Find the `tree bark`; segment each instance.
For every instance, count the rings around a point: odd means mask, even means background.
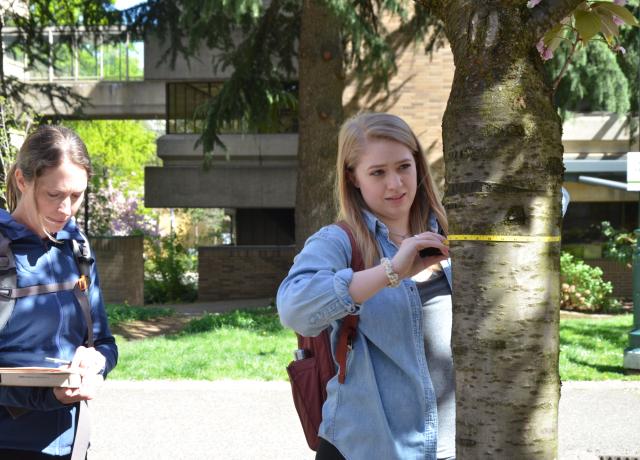
[[[560,190],[563,172],[561,134],[561,123],[551,99],[551,90],[544,78],[542,63],[534,47],[538,38],[526,33],[532,13],[522,5],[505,7],[506,2],[473,2],[462,0],[444,2],[447,6],[442,15],[454,55],[456,70],[451,93],[443,121],[443,138],[446,188],[445,201],[451,235],[528,236],[544,237],[560,235]],[[453,270],[453,343],[456,372],[457,413],[457,458],[557,459],[557,416],[560,387],[558,368],[559,342],[559,242],[507,242],[467,240],[451,242]]]
[[[342,47],[339,21],[324,4],[323,0],[304,0],[302,10],[299,52],[299,137],[295,220],[296,226],[296,242],[300,247],[309,235],[322,226],[332,222],[336,215],[334,195],[335,166],[338,143],[337,139],[338,129],[343,119],[342,96],[344,88],[344,79]]]

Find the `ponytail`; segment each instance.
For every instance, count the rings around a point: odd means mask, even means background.
[[[14,163],[9,170],[6,181],[6,202],[8,210],[11,213],[16,209],[18,201],[20,197],[21,193],[17,186],[15,177],[15,173],[17,169],[17,163]]]

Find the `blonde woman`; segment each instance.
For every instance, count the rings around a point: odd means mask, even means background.
[[[346,121],[340,130],[337,166],[337,185],[340,218],[351,227],[367,268],[355,274],[350,267],[351,249],[347,234],[336,225],[325,226],[308,239],[278,291],[277,304],[282,323],[303,335],[313,336],[330,327],[334,352],[341,319],[350,314],[358,314],[360,318],[357,333],[347,360],[345,384],[339,384],[337,377],[329,381],[319,434],[321,438],[316,459],[439,459],[455,457],[455,413],[453,365],[450,342],[451,326],[451,275],[445,236],[448,230],[446,216],[436,193],[420,143],[408,125],[397,116],[383,113],[364,113]]]

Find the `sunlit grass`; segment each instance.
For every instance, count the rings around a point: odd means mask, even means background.
[[[109,377],[116,379],[188,379],[209,380],[230,379],[287,380],[286,366],[291,360],[296,344],[295,335],[281,326],[274,307],[252,310],[240,310],[228,313],[207,315],[191,321],[180,334],[130,341],[118,337],[120,361]]]
[[[179,334],[130,341],[118,336],[120,359],[117,367],[109,376],[115,379],[190,379],[207,380],[230,379],[287,380],[286,367],[291,360],[296,341],[294,334],[281,326],[274,306],[258,309],[239,310],[221,314],[209,314],[193,320]],[[640,380],[640,375],[627,375],[623,367],[623,351],[628,345],[628,333],[632,327],[632,314],[603,318],[562,319],[560,325],[560,372],[562,380]],[[109,314],[120,321],[162,316],[162,311],[147,311],[146,307],[141,310],[134,310],[116,315]]]
[[[563,319],[560,324],[560,341],[561,345],[560,360],[560,373],[562,380],[640,380],[640,375],[627,375],[623,366],[623,353],[628,344],[628,333],[632,330],[633,316],[628,314],[604,319],[597,318]]]

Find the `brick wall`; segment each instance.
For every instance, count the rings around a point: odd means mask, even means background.
[[[275,297],[278,286],[289,270],[296,252],[294,246],[215,246],[213,247],[200,247],[198,255],[198,268],[199,276],[198,297],[199,301],[270,297]]]
[[[442,139],[442,119],[447,103],[455,70],[452,53],[448,45],[434,52],[432,56],[427,56],[422,45],[409,48],[400,54],[397,63],[399,72],[391,79],[389,95],[382,91],[376,98],[364,100],[353,97],[357,89],[353,84],[345,89],[343,100],[348,116],[364,108],[377,111],[386,111],[402,117],[410,126],[419,138],[423,147],[427,153],[427,158],[437,184],[442,187],[444,180],[444,169]]]
[[[144,273],[143,250],[143,236],[129,236],[127,237],[94,237],[89,239],[96,261],[104,301],[110,303],[121,303],[126,301],[131,305],[144,305]]]
[[[591,259],[585,260],[585,263],[591,266],[601,268],[603,272],[603,280],[612,282],[613,288],[613,297],[631,299],[632,297],[632,269],[624,264],[610,259],[598,258],[600,259]]]

